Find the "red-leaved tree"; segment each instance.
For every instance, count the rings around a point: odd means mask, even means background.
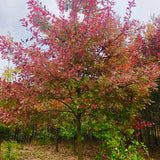
[[[77,129],[77,137],[78,159],[82,160],[83,152],[81,138],[81,118],[91,110],[100,109],[104,109],[118,110],[125,108],[135,111],[143,106],[148,101],[147,97],[149,93],[149,88],[156,88],[155,80],[159,75],[159,71],[157,61],[152,61],[152,58],[147,58],[145,54],[142,52],[143,38],[142,32],[144,27],[140,25],[138,21],[130,20],[131,14],[131,8],[136,6],[134,0],[128,2],[128,6],[126,11],[126,15],[122,21],[113,10],[114,2],[111,0],[73,0],[69,3],[64,0],[59,1],[60,14],[57,16],[51,13],[37,0],[28,0],[28,4],[30,12],[26,19],[21,19],[22,25],[31,32],[32,36],[24,42],[20,42],[8,41],[5,36],[0,36],[0,51],[3,59],[10,58],[16,69],[20,71],[16,76],[15,80],[11,82],[1,80],[0,88],[1,90],[0,100],[4,102],[1,106],[0,112],[1,118],[4,122],[15,121],[19,119],[27,121],[25,117],[27,113],[34,114],[36,107],[44,102],[51,103],[52,100],[62,104],[57,106],[53,106],[51,112],[57,112],[58,110],[71,113],[75,117]],[[64,13],[67,6],[67,14]]]

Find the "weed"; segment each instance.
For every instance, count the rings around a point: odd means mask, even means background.
[[[16,151],[18,144],[17,146],[17,142],[15,141],[5,141],[2,145],[2,154],[0,160],[3,160],[1,159],[6,160],[18,160],[19,159],[17,149]]]

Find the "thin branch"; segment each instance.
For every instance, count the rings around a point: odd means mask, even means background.
[[[60,102],[70,109],[71,110],[74,115],[75,113],[75,111],[69,106],[71,105],[69,105],[62,100],[55,97],[52,98]]]
[[[49,112],[53,111],[60,112],[66,112],[73,113],[70,111],[66,110],[54,109],[47,109],[42,112]]]

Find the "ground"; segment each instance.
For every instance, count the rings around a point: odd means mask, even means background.
[[[59,152],[56,152],[55,150],[55,146],[50,144],[45,145],[35,144],[22,144],[24,145],[16,144],[12,143],[11,150],[10,154],[8,154],[8,146],[6,142],[3,142],[2,147],[2,152],[3,158],[1,155],[0,160],[8,159],[6,158],[13,160],[78,160],[78,159],[75,152],[73,150],[73,145],[69,144],[67,145],[63,143],[59,144]],[[159,146],[152,144],[152,146],[149,150],[150,159],[151,160],[160,160],[160,153]],[[97,150],[93,151],[91,147],[85,145],[84,147],[84,151],[85,155],[84,156],[84,160],[94,160],[95,152]],[[148,160],[149,158],[146,158],[146,160]],[[10,158],[6,157],[9,156],[10,156]]]
[[[152,145],[152,146],[149,150],[150,155],[149,153],[150,156],[150,159],[153,160],[160,160],[160,146]]]
[[[3,159],[7,159],[7,153],[11,160],[12,159],[11,156],[14,157],[15,160],[78,160],[78,159],[75,152],[73,150],[73,145],[69,144],[67,145],[63,143],[59,144],[59,152],[57,152],[55,151],[55,147],[56,146],[47,144],[48,145],[32,144],[22,144],[24,145],[17,144],[11,147],[12,148],[9,156],[7,147],[6,142],[3,142],[2,147],[2,153],[3,157],[0,158],[0,160]],[[85,153],[84,158],[86,160],[93,160],[94,158],[94,152],[90,149],[86,149],[86,145],[84,149]]]
[[[20,150],[20,159],[25,160],[77,160],[77,156],[71,151],[72,150],[68,148],[68,149],[63,147],[63,146],[60,147],[59,152],[55,152],[55,147],[53,145],[41,146],[25,145],[23,150]],[[86,156],[85,155],[85,160],[92,160],[92,159]]]

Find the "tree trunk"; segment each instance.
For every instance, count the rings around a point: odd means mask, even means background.
[[[78,160],[83,160],[82,144],[81,135],[81,114],[78,114],[76,117],[77,132],[77,146],[78,156]]]
[[[76,151],[76,139],[74,137],[73,142],[73,149],[74,153],[78,153]]]
[[[1,145],[3,141],[3,138],[0,138],[0,157],[1,155]]]
[[[157,146],[158,146],[158,142],[156,130],[156,126],[154,124],[153,128],[154,132],[155,144]]]
[[[145,128],[147,129],[147,133],[148,141],[148,147],[151,148],[150,141],[150,134],[149,127]]]
[[[58,135],[59,129],[57,127],[56,129],[55,142],[56,149],[55,150],[56,152],[60,151],[58,149]]]

